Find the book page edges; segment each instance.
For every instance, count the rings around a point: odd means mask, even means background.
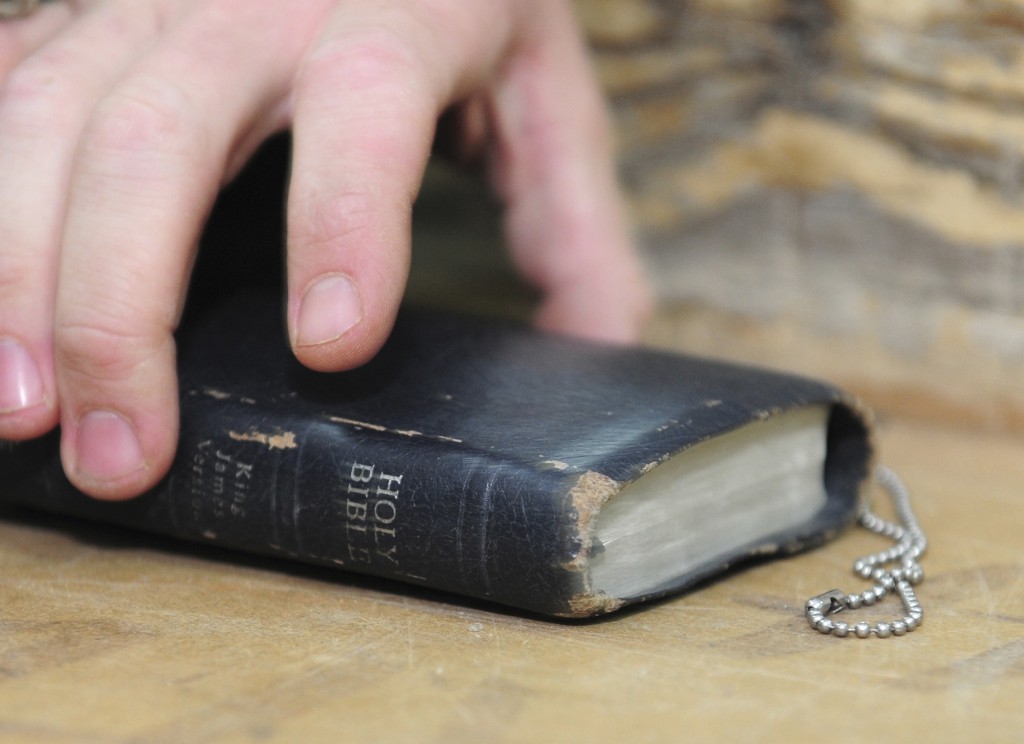
[[[659,587],[641,596],[620,598],[595,590],[589,570],[597,519],[604,504],[627,485],[598,472],[588,471],[582,475],[570,493],[577,519],[576,524],[580,549],[574,558],[563,567],[580,576],[582,589],[568,600],[566,611],[554,613],[559,616],[578,619],[608,614],[628,605],[678,592],[756,558],[798,553],[821,545],[832,540],[859,517],[870,501],[871,474],[874,470],[877,450],[873,412],[860,399],[837,390],[830,401],[828,457],[833,457],[833,437],[838,435],[855,444],[859,437],[849,434],[850,426],[861,430],[860,445],[864,457],[862,478],[851,485],[855,493],[850,506],[843,506],[844,497],[828,489],[826,506],[815,520],[783,540],[769,539],[752,544],[723,560],[712,562],[663,587]],[[649,464],[637,477],[641,476],[660,463],[679,453],[674,453]],[[788,409],[782,408],[763,412],[765,417],[776,415]],[[832,427],[848,431],[835,432]]]

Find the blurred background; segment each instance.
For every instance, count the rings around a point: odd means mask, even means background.
[[[655,342],[813,371],[849,385],[880,408],[1002,429],[1024,429],[1024,23],[1024,5],[1010,0],[578,0],[577,6],[594,46],[619,129],[623,173],[662,306],[651,334]]]

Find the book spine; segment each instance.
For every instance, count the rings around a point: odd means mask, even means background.
[[[14,486],[12,499],[45,510],[107,522],[184,539],[391,578],[549,614],[572,614],[584,586],[576,561],[580,552],[578,516],[572,501],[572,475],[500,461],[461,442],[409,432],[387,431],[370,423],[344,422],[263,411],[254,405],[193,395],[184,400],[179,449],[170,474],[154,489],[135,500],[113,503],[96,501],[76,491],[61,474],[55,446],[48,448],[48,466]]]

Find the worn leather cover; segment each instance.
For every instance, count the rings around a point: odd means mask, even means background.
[[[181,445],[171,473],[156,489],[129,503],[99,503],[76,492],[61,475],[54,435],[0,453],[3,496],[32,506],[180,537],[403,580],[547,614],[584,617],[683,589],[750,556],[789,552],[820,543],[853,519],[871,458],[869,430],[858,409],[832,386],[799,377],[640,349],[605,346],[543,334],[517,325],[423,313],[403,313],[385,349],[368,366],[343,374],[319,374],[299,366],[287,348],[279,299],[264,295],[233,299],[180,335]],[[812,521],[789,534],[774,534],[639,597],[608,597],[592,592],[587,571],[592,517],[602,502],[651,465],[698,442],[785,409],[823,402],[832,403],[826,470],[828,503]]]

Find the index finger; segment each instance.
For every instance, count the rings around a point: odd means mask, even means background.
[[[300,361],[318,370],[338,370],[363,363],[377,351],[389,332],[402,296],[410,260],[412,209],[432,145],[438,115],[452,100],[491,72],[509,35],[510,20],[493,11],[505,3],[355,3],[341,4],[302,69],[295,92],[293,173],[288,204],[288,269],[289,325],[293,347]]]

